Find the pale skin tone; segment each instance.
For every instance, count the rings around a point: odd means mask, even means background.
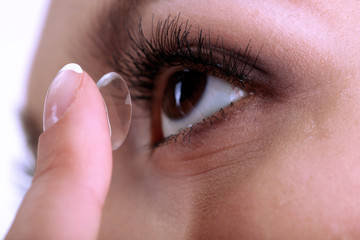
[[[234,104],[229,118],[207,132],[193,137],[189,143],[170,143],[156,149],[151,155],[140,147],[150,138],[150,118],[134,119],[126,144],[111,157],[109,142],[97,140],[91,156],[105,156],[94,160],[94,164],[104,164],[97,174],[101,185],[89,171],[82,175],[75,170],[70,181],[60,173],[58,182],[65,190],[56,194],[56,199],[69,198],[81,199],[81,206],[93,215],[79,214],[79,228],[70,228],[68,236],[90,238],[111,239],[189,239],[358,239],[360,235],[360,160],[359,141],[360,65],[360,1],[314,1],[310,0],[298,1],[278,0],[256,1],[171,1],[161,0],[145,4],[141,9],[145,34],[151,30],[151,18],[164,19],[169,15],[180,15],[183,21],[189,20],[193,26],[209,29],[215,35],[221,35],[227,45],[251,43],[253,52],[262,51],[257,62],[266,73],[267,86],[273,94],[264,98],[256,96]],[[98,59],[86,58],[82,53],[87,50],[68,51],[75,40],[82,37],[79,25],[89,27],[100,0],[70,1],[54,1],[31,76],[27,109],[40,129],[42,122],[42,107],[47,87],[57,70],[66,63],[76,61],[95,79],[112,69],[97,64]],[[41,213],[48,224],[43,236],[57,236],[73,216],[56,217],[62,210],[48,215],[40,210],[33,214],[25,211],[33,211],[33,207],[22,207],[9,236],[34,236],[41,237],[42,231],[34,233],[30,229],[40,229],[38,221],[28,221]],[[89,146],[90,142],[70,146],[65,143],[60,151],[70,151],[69,159],[76,158],[75,165],[84,161],[82,144]],[[94,186],[99,204],[93,204],[93,198],[68,190],[85,185]],[[34,184],[22,206],[34,206],[32,188],[53,195],[53,189],[42,190],[41,177]],[[96,112],[103,127],[96,134],[105,140],[106,126],[104,109],[98,104]],[[62,131],[55,127],[40,138],[50,138]],[[79,207],[59,203],[59,209],[69,208],[76,212]],[[56,201],[50,197],[38,197],[44,201]],[[77,168],[66,164],[64,171]],[[79,142],[90,137],[80,134]],[[65,117],[61,125],[71,124]],[[143,110],[136,107],[135,112],[141,114]],[[96,91],[89,82],[89,91]]]

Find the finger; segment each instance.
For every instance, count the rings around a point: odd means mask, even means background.
[[[72,64],[66,66],[59,72],[49,89],[45,103],[44,118],[44,126],[45,130],[39,139],[37,165],[32,185],[25,197],[7,237],[9,239],[95,239],[97,235],[103,206],[110,182],[112,162],[112,156],[110,136],[106,111],[102,98],[94,82],[88,74],[82,71],[78,65]]]

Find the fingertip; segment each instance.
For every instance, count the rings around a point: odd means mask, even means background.
[[[43,130],[45,131],[57,122],[60,121],[59,120],[70,106],[74,100],[78,90],[79,90],[82,79],[83,70],[79,65],[72,63],[66,65],[59,71],[54,79],[51,83],[48,89],[46,96],[44,105],[43,120]]]
[[[83,157],[82,155],[91,152],[94,157],[89,159],[103,159],[102,164],[106,164],[106,162],[111,162],[112,157],[109,122],[105,104],[96,84],[89,74],[82,70],[79,65],[71,64],[67,64],[59,73],[54,81],[60,81],[60,85],[55,83],[55,90],[53,90],[54,86],[54,82],[50,86],[48,95],[45,101],[44,116],[44,120],[45,130],[40,137],[38,147],[38,163],[52,159],[54,155],[72,153],[73,157],[67,157],[64,161],[73,160],[65,165],[76,165]],[[65,87],[61,85],[70,85]],[[37,170],[41,169],[40,165]],[[60,77],[60,80],[56,79]]]

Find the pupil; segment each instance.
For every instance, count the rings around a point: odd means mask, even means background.
[[[166,115],[171,119],[179,119],[185,116],[191,112],[197,104],[201,98],[204,92],[206,86],[207,80],[207,75],[203,73],[196,71],[185,69],[180,71],[179,71],[170,76],[165,90],[163,102],[163,110]]]

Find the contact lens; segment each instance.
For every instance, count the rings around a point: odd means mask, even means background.
[[[131,121],[132,111],[132,106],[130,93],[127,85],[124,79],[118,74],[114,72],[111,72],[104,75],[97,83],[97,85],[102,95],[106,105],[110,128],[111,135],[112,149],[114,151],[118,149],[122,144],[126,138],[128,133]]]

